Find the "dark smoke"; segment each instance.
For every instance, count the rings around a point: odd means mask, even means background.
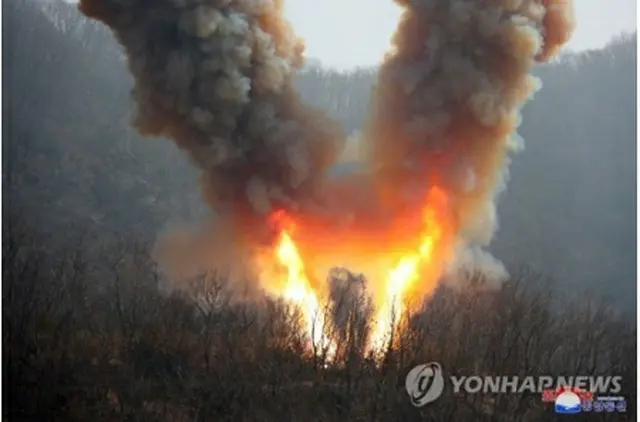
[[[224,215],[233,215],[233,224],[244,228],[263,221],[263,216],[276,208],[296,210],[314,203],[328,167],[333,164],[343,147],[344,136],[339,126],[319,111],[303,104],[291,81],[302,62],[303,45],[283,18],[282,1],[244,0],[80,0],[80,12],[109,26],[126,51],[129,67],[136,81],[132,94],[138,108],[134,123],[141,134],[170,138],[187,151],[193,162],[201,169],[204,194],[211,206]]]

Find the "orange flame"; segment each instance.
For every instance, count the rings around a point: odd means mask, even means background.
[[[413,311],[408,305],[408,301],[430,293],[434,288],[451,248],[452,222],[447,213],[447,194],[439,188],[430,188],[419,220],[411,218],[397,218],[386,227],[361,225],[356,228],[331,230],[309,221],[304,224],[281,211],[272,214],[270,220],[277,228],[278,236],[269,258],[285,269],[286,274],[273,276],[266,280],[268,290],[299,308],[304,320],[303,329],[315,351],[326,347],[330,354],[335,353],[336,345],[327,328],[332,325],[327,311],[321,304],[321,299],[327,290],[317,283],[312,283],[308,266],[315,267],[322,260],[328,261],[343,257],[354,257],[357,262],[383,262],[390,270],[380,269],[378,274],[368,274],[368,279],[373,280],[381,274],[377,285],[374,281],[375,317],[367,348],[377,354],[390,344],[393,334],[398,328],[401,315]],[[336,237],[334,242],[326,242],[328,234]],[[301,253],[299,246],[303,246],[305,253]]]
[[[321,305],[319,299],[319,293],[313,289],[309,280],[302,257],[290,234],[295,228],[295,224],[281,211],[272,215],[272,221],[278,225],[284,226],[280,230],[275,250],[275,257],[280,265],[286,269],[287,274],[285,283],[280,293],[283,299],[297,306],[301,313],[304,320],[304,329],[314,350],[322,350],[326,348],[330,356],[333,348],[327,334],[330,322],[326,310]]]
[[[435,256],[435,249],[438,245],[442,244],[449,225],[448,220],[444,214],[447,198],[444,192],[436,188],[432,188],[429,192],[424,212],[424,226],[420,236],[420,242],[417,251],[411,252],[401,257],[397,265],[389,272],[385,283],[386,287],[381,305],[377,309],[374,328],[370,340],[370,350],[379,353],[392,341],[393,334],[399,325],[400,317],[405,311],[407,295],[418,280],[429,284],[421,289],[426,293],[432,290],[441,268],[442,260]],[[421,267],[425,270],[424,274],[420,274]],[[442,245],[443,249],[448,245]]]

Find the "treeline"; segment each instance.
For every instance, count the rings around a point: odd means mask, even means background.
[[[442,363],[446,377],[453,375],[623,375],[622,393],[629,401],[627,414],[588,414],[583,420],[635,421],[636,351],[636,326],[606,303],[590,296],[578,301],[564,301],[561,310],[553,309],[554,298],[544,279],[528,269],[518,272],[498,290],[488,290],[470,281],[461,291],[441,286],[418,315],[401,323],[406,328],[396,333],[393,344],[381,361],[370,358],[362,347],[370,327],[354,316],[361,311],[354,305],[343,308],[344,325],[327,324],[326,329],[342,337],[334,359],[330,359],[327,348],[310,353],[295,309],[273,299],[242,296],[232,292],[221,274],[204,274],[170,291],[162,288],[162,278],[143,241],[128,238],[100,245],[101,261],[95,261],[87,251],[96,247],[76,241],[74,248],[52,251],[17,220],[3,230],[3,417],[13,421],[257,421],[413,421],[551,421],[560,419],[538,394],[453,394],[450,384],[436,403],[419,409],[412,406],[404,389],[404,377],[414,365],[431,361]],[[342,296],[336,294],[329,308],[341,303],[356,304],[343,283]],[[327,280],[340,287],[339,280]]]

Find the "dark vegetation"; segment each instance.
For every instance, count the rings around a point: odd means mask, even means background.
[[[556,418],[550,406],[531,395],[445,395],[423,410],[412,407],[404,390],[404,376],[414,364],[438,360],[449,374],[552,375],[624,375],[623,394],[632,400],[628,414],[581,415],[584,420],[635,420],[636,353],[635,296],[635,177],[636,126],[635,35],[619,38],[602,50],[566,55],[556,63],[536,69],[546,86],[525,109],[521,131],[528,148],[513,161],[512,178],[500,206],[502,229],[494,246],[495,254],[516,269],[500,290],[487,291],[471,283],[463,289],[440,288],[422,312],[396,340],[397,347],[380,366],[362,356],[359,320],[349,318],[336,364],[325,367],[323,357],[305,356],[292,311],[279,302],[231,297],[222,274],[208,274],[170,292],[149,253],[158,231],[171,221],[194,221],[208,212],[200,202],[195,172],[179,151],[166,141],[140,139],[129,127],[131,81],[118,49],[104,29],[81,19],[69,5],[52,3],[45,8],[34,1],[17,0],[4,3],[3,124],[3,420],[213,421],[232,420],[315,421],[335,420],[546,421]],[[358,130],[366,111],[368,92],[376,76],[372,70],[341,74],[313,66],[299,77],[302,96],[329,110],[351,131]]]
[[[3,319],[4,411],[9,420],[217,421],[221,420],[324,421],[333,420],[384,421],[388,420],[481,421],[554,421],[551,405],[541,403],[539,395],[454,395],[448,393],[422,410],[412,407],[404,390],[404,376],[413,365],[433,360],[441,362],[448,374],[505,374],[514,375],[615,374],[624,376],[624,395],[635,396],[635,324],[622,318],[609,306],[589,296],[557,313],[549,309],[551,294],[540,277],[526,270],[516,275],[497,292],[471,286],[460,292],[441,287],[419,316],[408,322],[409,328],[396,339],[397,347],[380,366],[365,358],[358,338],[364,328],[350,317],[336,363],[325,368],[323,354],[305,357],[303,340],[295,329],[295,312],[274,301],[244,301],[230,297],[222,279],[214,275],[199,278],[169,295],[158,290],[160,278],[144,244],[128,239],[103,249],[100,267],[86,257],[83,243],[68,251],[47,252],[44,240],[32,237],[14,224],[3,245]],[[635,420],[635,409],[631,406],[627,415],[593,415],[593,420]]]

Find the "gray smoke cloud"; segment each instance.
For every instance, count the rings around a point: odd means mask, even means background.
[[[242,233],[252,233],[249,228],[264,221],[263,217],[275,208],[297,210],[315,202],[327,168],[334,163],[342,150],[345,137],[340,127],[319,110],[303,105],[293,86],[293,76],[303,61],[303,45],[283,18],[282,1],[254,0],[81,0],[78,9],[87,16],[99,20],[111,28],[126,52],[130,70],[135,79],[133,97],[138,109],[133,123],[142,135],[170,138],[186,151],[195,165],[202,170],[202,187],[207,200],[222,216],[229,216],[230,225],[243,228]]]

